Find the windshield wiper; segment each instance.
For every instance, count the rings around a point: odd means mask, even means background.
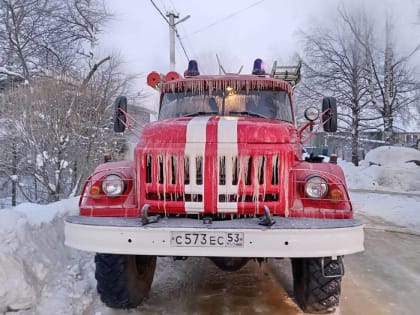
[[[263,118],[267,118],[266,116],[256,113],[248,111],[230,111],[229,114],[232,115],[236,115],[249,116]]]
[[[199,111],[197,112],[196,112],[184,115],[183,117],[191,117],[200,116],[211,115],[215,115],[219,113],[215,111],[206,112],[204,111]]]

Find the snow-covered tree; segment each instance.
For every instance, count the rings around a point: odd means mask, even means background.
[[[133,76],[122,73],[120,58],[116,56],[103,56],[97,59],[94,54],[97,37],[102,27],[109,17],[101,0],[0,0],[0,84],[0,118],[1,124],[0,185],[5,186],[10,193],[12,205],[16,204],[18,197],[34,202],[50,202],[77,193],[83,181],[95,165],[101,162],[105,152],[118,156],[121,152],[124,141],[112,132],[113,102],[117,95],[126,94]]]
[[[53,76],[62,75],[80,71],[80,63],[85,64],[92,56],[91,49],[96,42],[98,33],[110,17],[101,0],[0,0],[0,41],[2,49],[0,53],[0,66],[19,74],[28,81],[38,76]]]
[[[6,152],[16,152],[16,142],[20,145],[19,154],[13,159],[7,159],[4,154],[3,169],[7,170],[11,179],[21,178],[16,182],[20,182],[29,200],[33,201],[46,202],[55,201],[73,194],[78,191],[82,182],[91,171],[93,166],[101,162],[105,152],[114,153],[114,157],[121,153],[123,142],[119,141],[118,135],[114,134],[112,127],[112,115],[113,101],[117,95],[125,93],[129,83],[126,77],[118,78],[119,66],[114,62],[108,62],[102,69],[95,72],[81,93],[81,85],[77,86],[73,81],[69,82],[49,79],[40,79],[32,82],[30,86],[23,86],[8,92],[5,106],[10,114],[7,119],[8,123],[7,139],[16,139],[2,145]],[[15,173],[17,164],[19,164],[19,172]],[[38,185],[33,185],[34,180]]]

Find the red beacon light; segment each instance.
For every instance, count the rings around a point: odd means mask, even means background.
[[[199,69],[198,68],[198,64],[196,60],[190,60],[188,64],[188,69],[186,71],[185,76],[196,76],[200,75]]]
[[[264,75],[266,74],[264,68],[264,64],[262,60],[263,59],[257,58],[254,62],[252,74],[255,75]]]

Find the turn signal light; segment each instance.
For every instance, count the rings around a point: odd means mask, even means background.
[[[337,202],[342,200],[344,199],[343,197],[343,193],[338,189],[332,189],[330,193],[331,200],[333,201],[337,201]]]
[[[98,186],[92,186],[89,191],[90,194],[92,198],[99,198],[101,193],[101,188]]]

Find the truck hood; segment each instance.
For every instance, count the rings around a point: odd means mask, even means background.
[[[144,130],[139,145],[145,145],[167,143],[246,143],[250,144],[265,143],[278,144],[293,143],[297,143],[297,135],[295,127],[291,123],[276,120],[246,117],[218,116],[201,116],[197,117],[185,117],[158,121],[147,125]]]

